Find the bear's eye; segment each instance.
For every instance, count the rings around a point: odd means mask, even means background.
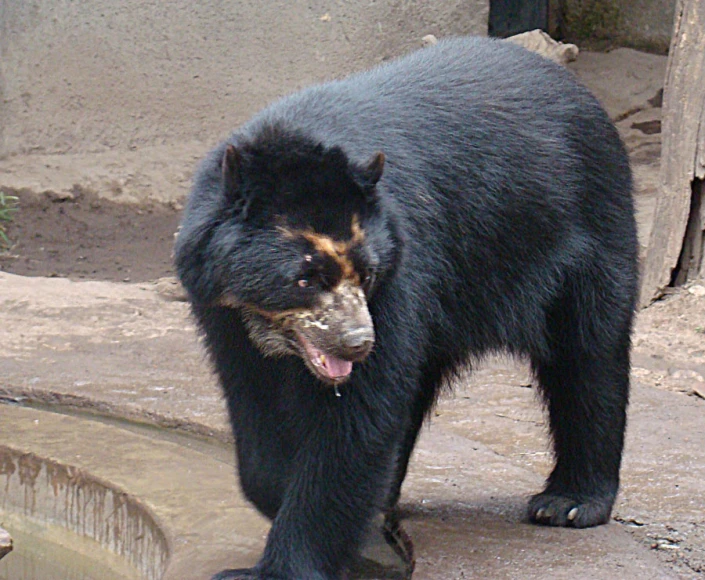
[[[323,290],[329,289],[331,285],[331,280],[324,269],[322,264],[314,264],[314,257],[308,254],[304,256],[304,263],[302,266],[302,272],[295,282],[301,288],[317,287]]]
[[[296,283],[300,288],[308,288],[311,284],[311,279],[313,272],[312,264],[313,258],[311,254],[306,254],[304,257],[303,273]]]
[[[329,289],[331,285],[327,276],[323,272],[316,270],[308,272],[299,278],[296,283],[301,288],[308,288],[314,286],[316,286],[323,290]]]

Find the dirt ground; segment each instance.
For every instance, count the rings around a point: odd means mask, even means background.
[[[419,558],[416,578],[439,579],[481,577],[699,578],[705,571],[705,288],[705,281],[674,292],[640,313],[634,336],[633,393],[622,489],[612,525],[576,534],[519,525],[524,495],[536,490],[549,467],[544,423],[524,368],[508,361],[491,361],[459,385],[454,396],[440,405],[430,432],[425,432],[405,492],[409,518],[408,529],[416,542]],[[124,203],[116,192],[82,186],[67,169],[60,179],[66,186],[46,187],[52,172],[24,179],[30,161],[15,158],[0,163],[0,187],[19,196],[21,209],[6,233],[16,244],[0,260],[0,339],[6,347],[0,358],[3,370],[0,397],[88,407],[104,412],[228,439],[219,393],[209,375],[184,303],[173,300],[169,285],[151,283],[172,274],[171,251],[184,188],[160,202]],[[660,105],[657,86],[643,82],[627,101],[616,104],[613,112],[632,157],[636,179],[641,243],[645,250],[653,209],[660,143]],[[189,149],[178,178],[183,183],[194,158]],[[123,168],[127,173],[132,153],[126,153]],[[585,73],[589,78],[592,63],[587,55]]]
[[[178,224],[179,212],[169,205],[150,203],[133,206],[99,198],[91,192],[76,186],[70,195],[59,195],[53,192],[44,192],[38,195],[30,190],[11,191],[19,198],[21,216],[9,225],[7,233],[10,239],[17,241],[11,251],[0,255],[0,269],[24,276],[63,277],[74,279],[107,280],[117,282],[143,282],[172,274],[171,244]]]

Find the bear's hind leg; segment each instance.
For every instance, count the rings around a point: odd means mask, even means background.
[[[398,502],[401,494],[401,489],[406,476],[410,459],[418,438],[420,430],[429,410],[432,406],[436,397],[435,393],[433,389],[427,389],[422,391],[415,401],[411,412],[410,423],[404,435],[397,458],[397,462],[392,483],[387,501],[387,513],[392,514],[396,511]]]
[[[624,294],[602,294],[594,290],[587,298],[583,292],[591,286],[578,283],[558,301],[548,316],[547,327],[550,356],[532,356],[532,365],[548,408],[556,463],[543,492],[532,497],[529,504],[529,519],[540,524],[582,528],[607,523],[619,488],[619,472],[623,448],[629,388],[631,309],[630,298]]]

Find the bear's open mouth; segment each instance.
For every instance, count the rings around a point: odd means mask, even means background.
[[[352,371],[353,362],[339,358],[333,355],[326,353],[312,344],[310,341],[299,332],[296,335],[305,352],[310,367],[322,380],[336,384],[342,382],[348,378]]]

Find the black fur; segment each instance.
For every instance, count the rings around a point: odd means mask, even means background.
[[[261,112],[210,154],[197,173],[176,248],[176,262],[226,395],[237,447],[241,485],[246,495],[273,523],[263,558],[253,571],[224,571],[218,578],[335,579],[348,566],[375,511],[393,508],[421,424],[445,379],[470,358],[501,350],[529,358],[548,407],[557,463],[544,492],[530,500],[529,518],[539,523],[585,527],[607,522],[617,492],[628,401],[630,333],[637,289],[637,243],[628,159],[615,129],[595,99],[565,69],[511,44],[485,39],[450,40],[350,78],[313,87],[283,99]],[[266,356],[251,340],[240,309],[217,305],[223,292],[268,311],[310,306],[325,288],[296,286],[305,248],[279,232],[280,220],[345,241],[354,215],[358,215],[366,240],[355,256],[355,269],[374,277],[366,294],[377,340],[370,356],[355,366],[339,396],[315,377],[297,356]],[[387,157],[380,177],[374,154],[379,150]],[[228,143],[238,150],[226,154]]]

